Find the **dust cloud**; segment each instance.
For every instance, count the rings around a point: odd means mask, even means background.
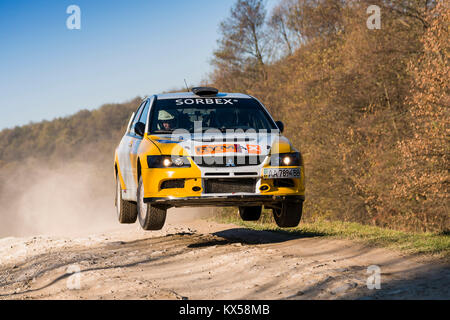
[[[7,175],[2,184],[1,206],[0,211],[2,221],[0,225],[0,237],[10,236],[55,235],[82,234],[117,227],[114,206],[114,178],[112,170],[108,172],[111,177],[107,177],[107,172],[93,165],[82,163],[72,163],[51,167],[41,163],[32,165],[27,163],[21,170]]]
[[[21,165],[20,170],[8,170],[7,174],[1,174],[0,205],[0,238],[12,236],[16,237],[42,235],[53,235],[58,236],[87,234],[127,228],[140,228],[138,222],[134,225],[121,225],[117,220],[114,203],[115,191],[113,170],[96,165],[79,162],[51,165],[31,161],[25,165]],[[173,223],[185,222],[208,216],[212,213],[212,208],[173,208],[168,210],[166,225]]]

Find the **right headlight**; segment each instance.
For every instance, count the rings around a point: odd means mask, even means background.
[[[270,165],[273,166],[302,166],[303,164],[303,160],[301,155],[298,151],[293,153],[285,153],[275,154],[271,155],[270,160]]]

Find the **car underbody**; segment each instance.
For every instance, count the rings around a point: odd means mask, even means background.
[[[268,208],[277,208],[281,206],[281,202],[288,201],[286,202],[301,203],[305,200],[304,196],[300,195],[279,196],[273,195],[238,194],[222,194],[220,195],[216,195],[193,197],[184,197],[180,198],[170,197],[162,197],[144,198],[144,202],[157,206],[163,206],[168,208],[173,207],[191,207],[212,206],[216,207],[251,206],[264,206]]]

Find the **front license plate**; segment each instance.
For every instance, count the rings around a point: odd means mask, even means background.
[[[286,178],[300,178],[300,169],[298,168],[289,168],[285,169],[279,168],[266,168],[264,169],[263,170],[263,178],[265,179]]]

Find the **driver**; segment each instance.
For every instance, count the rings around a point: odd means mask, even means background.
[[[175,117],[170,113],[165,110],[160,110],[158,114],[158,124],[159,130],[174,130],[175,124]]]

